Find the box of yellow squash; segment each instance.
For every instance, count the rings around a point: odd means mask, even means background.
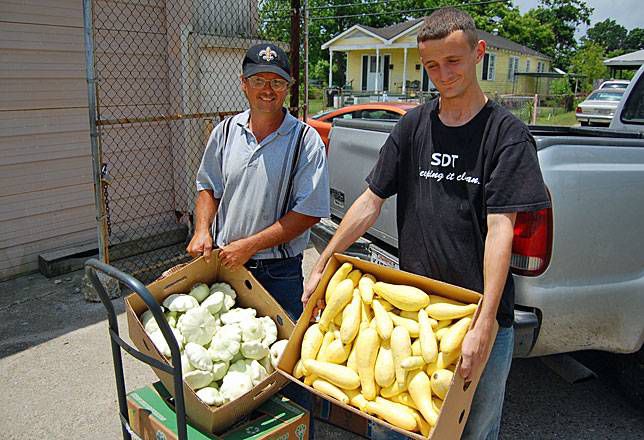
[[[469,414],[471,404],[484,364],[475,371],[471,381],[466,381],[457,373],[460,362],[460,345],[465,334],[477,319],[482,295],[471,290],[336,253],[328,262],[320,282],[296,325],[278,367],[280,373],[315,394],[346,410],[412,438],[451,439],[460,438]],[[326,304],[317,323],[310,322],[318,300],[324,300]]]

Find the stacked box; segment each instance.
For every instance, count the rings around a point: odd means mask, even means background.
[[[310,415],[306,410],[280,395],[276,394],[272,396],[249,415],[236,423],[231,429],[220,435],[208,434],[189,424],[186,428],[189,440],[233,440],[250,439],[261,440],[290,438],[289,439],[305,440],[309,438],[308,428]],[[143,440],[178,440],[176,418],[170,395],[161,382],[152,385],[130,392],[127,397],[128,411],[131,429]]]

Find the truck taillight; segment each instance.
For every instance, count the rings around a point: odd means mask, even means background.
[[[583,113],[582,109],[579,105],[577,108],[576,106],[576,113]]]
[[[537,276],[543,273],[548,266],[550,259],[552,247],[552,209],[548,208],[537,211],[518,213],[515,223],[510,266],[513,273],[526,276]]]

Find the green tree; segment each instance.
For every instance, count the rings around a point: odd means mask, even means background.
[[[500,19],[496,26],[500,35],[513,41],[526,46],[550,56],[554,56],[555,38],[554,32],[551,26],[546,23],[542,23],[536,15],[536,10],[532,9],[522,16],[518,8],[508,7],[506,11],[500,14]]]
[[[607,77],[608,72],[606,67],[603,63],[605,57],[604,50],[600,45],[590,41],[585,41],[584,45],[577,50],[571,58],[570,71],[583,77],[580,80],[580,84],[583,91],[588,92],[592,90],[593,84],[596,80]]]
[[[540,0],[542,5],[523,14],[510,2],[479,4],[481,0],[466,0],[458,5],[472,15],[478,28],[488,31],[498,30],[500,35],[553,57],[559,56],[559,47],[568,49],[574,46],[574,29],[579,24],[588,22],[591,9],[586,6],[584,0]],[[328,51],[320,49],[322,44],[356,24],[374,27],[383,27],[429,15],[436,8],[455,4],[455,0],[397,0],[386,3],[369,0],[310,0],[309,43],[309,65],[316,78],[328,82],[328,73],[322,78],[319,63],[323,60],[328,61]],[[260,18],[260,36],[267,39],[290,42],[290,0],[261,0],[259,4]],[[344,77],[346,58],[338,53],[333,60],[334,68],[333,81],[334,85],[341,85],[346,82]],[[560,38],[560,28],[565,29],[570,38]],[[567,69],[567,60],[554,63]],[[304,38],[303,32],[301,37],[302,43]]]
[[[627,37],[628,32],[626,28],[610,18],[597,23],[592,27],[588,29],[586,37],[589,40],[603,47],[606,52],[611,52],[623,49],[624,44]]]
[[[535,18],[541,23],[552,28],[555,38],[555,43],[552,53],[545,52],[554,57],[554,62],[555,66],[565,69],[567,68],[574,50],[577,46],[574,34],[578,26],[582,24],[590,25],[590,19],[593,9],[583,0],[540,0],[540,4],[533,13]]]
[[[573,93],[568,76],[556,79],[551,82],[550,87],[550,91],[551,95],[563,95],[565,96],[570,95]]]
[[[634,28],[630,30],[624,41],[624,47],[626,51],[634,51],[644,49],[644,28],[638,28]]]

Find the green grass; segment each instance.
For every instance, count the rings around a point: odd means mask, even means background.
[[[537,118],[537,125],[545,125],[568,126],[572,126],[578,124],[574,111],[567,112],[561,113],[553,113],[546,111],[542,111],[544,112],[540,112]]]
[[[325,109],[324,100],[322,99],[309,99],[309,107],[308,114],[310,115],[314,115]]]

